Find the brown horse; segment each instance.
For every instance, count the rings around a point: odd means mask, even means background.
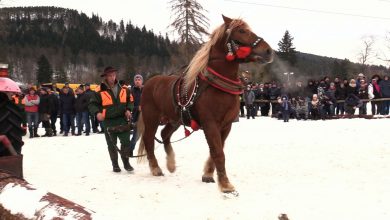
[[[203,45],[195,55],[184,72],[184,78],[180,83],[179,76],[156,76],[146,81],[141,99],[141,114],[137,125],[138,133],[142,137],[139,147],[140,156],[146,151],[152,175],[157,176],[163,175],[155,156],[154,149],[155,134],[160,124],[165,124],[161,134],[167,156],[167,168],[170,172],[174,172],[176,168],[175,161],[175,155],[171,145],[170,138],[180,125],[190,125],[189,120],[183,120],[183,113],[190,115],[191,123],[198,125],[203,130],[209,146],[210,155],[206,162],[202,182],[214,182],[213,174],[216,167],[220,190],[225,193],[236,193],[234,186],[230,183],[225,170],[225,164],[224,145],[230,131],[232,123],[236,118],[239,112],[239,95],[242,91],[242,83],[238,78],[239,63],[246,62],[271,63],[273,59],[273,50],[264,40],[253,33],[248,25],[242,19],[233,19],[223,16],[224,23],[213,31],[208,42]],[[186,105],[181,101],[180,91],[184,91]],[[187,91],[196,91],[191,94]],[[181,89],[175,90],[176,86]]]

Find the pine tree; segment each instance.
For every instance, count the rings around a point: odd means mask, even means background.
[[[292,37],[291,36],[288,30],[287,29],[282,39],[280,40],[278,44],[279,48],[278,53],[279,51],[279,57],[284,60],[289,62],[292,66],[294,66],[296,62],[296,54],[297,52],[295,47],[293,47],[293,43],[292,42],[294,38]]]
[[[69,79],[66,72],[65,72],[63,67],[61,67],[58,72],[56,76],[55,81],[61,83],[69,82]]]
[[[203,35],[208,35],[207,30],[209,26],[208,18],[204,14],[204,12],[208,12],[195,0],[171,0],[169,3],[174,17],[173,21],[170,25],[179,36],[179,43],[183,45],[187,58],[194,52],[197,48],[203,41]]]
[[[51,82],[53,74],[53,71],[49,62],[45,56],[43,55],[41,55],[37,62],[38,69],[37,70],[37,78],[38,84]]]

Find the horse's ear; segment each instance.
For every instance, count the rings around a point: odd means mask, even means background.
[[[226,26],[230,25],[230,24],[232,21],[232,19],[223,15],[222,16],[222,17]]]

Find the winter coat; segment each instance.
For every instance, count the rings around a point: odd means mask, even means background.
[[[74,107],[76,113],[84,112],[88,112],[88,109],[89,99],[88,95],[84,93],[78,94],[76,100],[75,98]]]
[[[291,104],[287,98],[284,100],[283,99],[280,105],[280,110],[283,112],[290,112],[292,108],[291,105]]]
[[[276,100],[278,96],[279,97],[281,95],[281,91],[280,88],[276,87],[271,87],[269,90],[269,94],[270,100]]]
[[[379,84],[379,85],[381,89],[382,97],[385,98],[390,98],[390,80],[381,80]]]
[[[335,105],[337,101],[335,95],[336,90],[329,89],[325,92],[323,102],[324,100],[324,104],[329,105]]]
[[[306,99],[301,99],[303,100],[299,100],[294,103],[295,105],[295,110],[297,114],[303,114],[307,115],[308,113],[308,103],[304,100]]]
[[[362,106],[362,101],[358,98],[359,97],[353,94],[349,94],[346,99],[345,102],[345,106],[348,107],[354,107],[358,108]]]
[[[350,95],[351,94],[358,95],[358,91],[357,87],[351,87],[349,84],[346,88],[346,96]]]
[[[253,105],[255,99],[255,95],[253,91],[251,90],[245,90],[244,95],[244,101],[246,106]]]
[[[268,89],[264,88],[260,88],[255,91],[255,99],[262,100],[267,100],[271,99],[269,97]],[[261,102],[259,103],[260,107],[264,107],[268,105],[269,105],[269,103]]]
[[[49,94],[45,94],[40,97],[40,102],[38,107],[40,115],[41,114],[49,114],[49,116],[52,112],[52,111],[54,104],[49,96]]]
[[[32,96],[29,94],[24,97],[25,107],[25,111],[28,112],[38,112],[38,106],[40,101],[40,97],[37,95],[36,94]]]
[[[75,114],[74,103],[75,103],[75,99],[74,95],[69,92],[66,94],[62,93],[61,95],[60,93],[60,112],[63,114]]]
[[[59,99],[56,93],[52,92],[54,93],[49,94],[50,103],[54,104],[53,105],[51,109],[51,113],[57,114],[57,113],[59,110]]]
[[[90,90],[92,89],[89,89],[84,92],[84,93],[87,97],[88,101],[90,101],[91,97],[93,97],[96,93],[97,92]]]
[[[368,94],[370,99],[377,99],[382,97],[381,91],[378,91],[375,86],[371,83],[370,83],[368,87]]]
[[[139,113],[139,109],[141,98],[143,88],[141,87],[142,88],[137,87],[133,87],[131,91],[131,95],[132,95],[134,101],[133,102],[134,108],[133,106],[132,117],[132,122],[136,122],[138,119]]]
[[[358,98],[363,99],[367,99],[369,98],[368,91],[368,86],[364,86],[363,84],[361,85],[360,86],[358,90]]]
[[[105,83],[107,82],[102,82],[100,86],[100,91],[95,94],[95,95],[91,97],[88,107],[89,111],[92,115],[96,115],[98,113],[102,113],[105,118],[104,122],[110,124],[109,120],[115,121],[117,119],[124,119],[126,110],[132,111],[133,107],[133,104],[130,99],[130,91],[127,89],[121,87],[117,81],[114,86],[117,91],[119,92],[115,95],[113,90]]]
[[[342,87],[338,86],[335,93],[335,98],[338,100],[345,100],[345,99],[347,95],[347,91],[346,87],[340,88]]]
[[[308,85],[306,88],[307,97],[311,98],[313,94],[317,94],[318,93],[317,86],[313,84],[312,85]]]

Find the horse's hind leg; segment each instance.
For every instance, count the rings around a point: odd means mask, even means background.
[[[149,165],[152,175],[157,176],[162,176],[163,174],[161,169],[158,164],[157,160],[154,153],[154,140],[157,129],[159,124],[159,120],[158,115],[151,114],[147,114],[145,110],[143,113],[143,117],[145,125],[145,130],[143,136],[143,140],[147,154],[148,162],[149,160]]]
[[[161,135],[164,145],[165,151],[167,155],[167,168],[172,174],[176,169],[175,154],[174,152],[170,141],[172,141],[170,139],[173,133],[177,130],[178,126],[175,126],[170,123],[169,123],[162,129],[161,134]]]

